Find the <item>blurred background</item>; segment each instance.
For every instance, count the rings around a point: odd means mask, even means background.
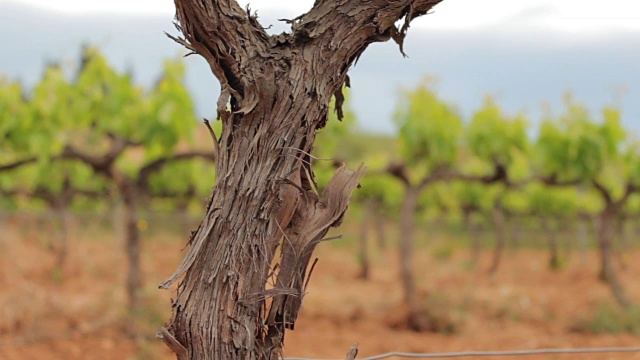
[[[373,44],[351,71],[346,117],[339,123],[332,113],[327,128],[318,134],[316,152],[315,170],[321,188],[340,162],[356,168],[363,161],[370,169],[355,195],[345,223],[333,233],[343,238],[323,244],[299,324],[286,340],[286,356],[339,358],[356,341],[365,356],[391,351],[431,352],[536,348],[635,345],[640,333],[640,267],[637,263],[640,203],[640,6],[626,1],[492,1],[446,0],[431,14],[415,21],[406,40],[404,59],[395,43]],[[189,56],[163,33],[175,34],[172,1],[0,1],[0,30],[4,35],[0,61],[0,316],[0,359],[143,359],[174,358],[154,336],[169,316],[171,291],[158,291],[156,285],[171,274],[183,256],[182,248],[200,221],[215,175],[215,153],[203,118],[209,119],[218,133],[220,124],[214,118],[219,86],[202,58]],[[313,1],[251,1],[251,7],[271,34],[288,30],[281,18],[294,18],[309,8]]]

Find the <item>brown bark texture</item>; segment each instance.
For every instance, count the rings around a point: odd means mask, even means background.
[[[317,191],[311,166],[311,153],[316,131],[326,124],[331,96],[336,96],[336,110],[341,118],[342,86],[348,83],[347,71],[370,43],[395,39],[400,45],[411,20],[428,12],[439,0],[354,1],[316,1],[311,11],[289,21],[292,31],[276,35],[268,35],[255,16],[232,0],[175,0],[179,28],[185,38],[172,38],[205,59],[222,86],[217,108],[223,129],[215,144],[219,148],[215,185],[208,203],[205,217],[189,241],[190,246],[181,265],[160,287],[167,288],[180,278],[171,320],[160,333],[166,344],[177,353],[177,359],[276,359],[281,355],[285,331],[294,327],[311,271],[309,266],[315,246],[324,239],[329,228],[339,225],[354,190],[365,170],[362,166],[354,172],[340,167],[321,195]],[[405,24],[399,30],[394,24],[402,18]]]

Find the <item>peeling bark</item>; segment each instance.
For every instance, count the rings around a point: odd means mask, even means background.
[[[308,265],[315,247],[324,237],[329,228],[340,224],[352,192],[366,169],[362,167],[354,172],[340,167],[321,195],[317,193],[310,156],[316,131],[325,125],[331,97],[336,96],[336,110],[341,118],[341,87],[348,82],[347,72],[370,43],[394,39],[401,44],[411,19],[427,13],[439,0],[354,1],[317,1],[309,12],[291,21],[292,32],[269,36],[251,13],[242,9],[232,0],[175,0],[179,27],[185,38],[172,38],[205,58],[221,85],[218,113],[223,125],[219,146],[216,182],[207,206],[206,216],[190,240],[190,247],[181,265],[160,287],[166,288],[183,276],[179,284],[171,321],[161,335],[179,359],[276,359],[281,355],[285,331],[294,327],[311,270]],[[395,22],[405,19],[405,25],[398,29]]]

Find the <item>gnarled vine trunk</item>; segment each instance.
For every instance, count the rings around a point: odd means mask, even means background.
[[[363,166],[354,172],[340,167],[321,195],[317,193],[310,162],[315,132],[326,124],[331,96],[336,95],[336,109],[340,118],[343,97],[339,89],[348,82],[347,71],[370,43],[393,38],[400,44],[410,21],[431,9],[439,0],[354,1],[317,1],[309,12],[291,21],[292,32],[269,36],[255,17],[232,0],[176,0],[177,18],[185,39],[174,39],[205,58],[221,84],[218,113],[223,125],[222,135],[215,145],[219,148],[216,180],[204,219],[190,240],[189,250],[179,268],[161,287],[166,288],[183,275],[173,307],[173,317],[161,334],[180,359],[275,359],[280,357],[285,330],[293,329],[311,271],[308,267],[314,249],[330,228],[339,224],[347,207],[350,196],[364,172]],[[399,29],[393,25],[403,17],[406,25]]]
[[[613,239],[615,231],[615,220],[617,208],[614,204],[608,203],[603,210],[599,213],[600,221],[598,235],[599,250],[600,250],[601,265],[599,277],[602,281],[606,282],[619,305],[623,307],[628,307],[632,304],[617,274],[613,260]]]
[[[321,196],[316,193],[312,172],[309,166],[311,147],[315,129],[308,129],[306,124],[321,124],[327,111],[304,95],[305,87],[297,85],[304,81],[291,81],[287,78],[277,87],[283,94],[273,103],[264,103],[265,107],[244,116],[222,118],[226,123],[220,144],[216,184],[209,202],[206,216],[190,242],[191,247],[182,265],[173,278],[185,271],[186,276],[179,286],[179,294],[173,306],[174,313],[169,330],[186,351],[177,350],[180,359],[275,359],[280,352],[281,338],[285,330],[293,328],[305,288],[308,264],[314,248],[324,237],[329,228],[339,223],[348,204],[350,194],[365,171],[362,167],[355,173],[341,168]],[[281,252],[278,269],[271,267],[278,246]],[[293,99],[305,97],[307,101],[297,102]]]

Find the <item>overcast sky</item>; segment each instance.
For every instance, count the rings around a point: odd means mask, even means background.
[[[399,88],[412,88],[426,75],[438,78],[438,93],[448,101],[456,104],[466,117],[479,107],[485,94],[493,94],[508,112],[526,111],[534,124],[540,120],[542,103],[559,110],[563,93],[571,91],[595,113],[604,106],[621,99],[625,126],[640,130],[640,0],[483,0],[445,0],[434,9],[434,14],[413,21],[405,47],[410,58],[403,58],[394,43],[373,44],[350,72],[352,87],[352,105],[361,123],[370,131],[389,133],[395,131],[392,119]],[[38,80],[46,61],[75,62],[82,42],[98,45],[115,67],[121,70],[133,70],[136,80],[151,85],[160,71],[163,59],[177,55],[182,49],[163,35],[164,30],[176,34],[171,22],[174,11],[172,0],[84,0],[0,0],[0,33],[6,34],[0,56],[0,73],[22,81],[29,87]],[[212,116],[219,87],[202,58],[188,57],[187,83],[201,116]],[[292,18],[309,9],[314,0],[251,0],[251,8],[258,11],[264,26],[274,25],[270,32],[279,32],[288,29],[278,18]],[[249,1],[239,1],[244,7]]]
[[[633,29],[640,30],[640,22],[638,17],[640,12],[640,0],[507,0],[446,0],[435,8],[439,16],[434,16],[427,21],[417,21],[415,26],[427,26],[432,28],[465,29],[490,25],[516,25],[526,22],[545,28],[584,33],[600,33],[620,29]],[[174,11],[173,0],[79,0],[0,0],[0,2],[10,2],[26,4],[72,14],[95,13],[116,13],[162,15],[171,15]],[[313,0],[257,0],[247,1],[243,0],[238,2],[243,6],[250,4],[252,9],[285,9],[302,13],[311,7]]]

